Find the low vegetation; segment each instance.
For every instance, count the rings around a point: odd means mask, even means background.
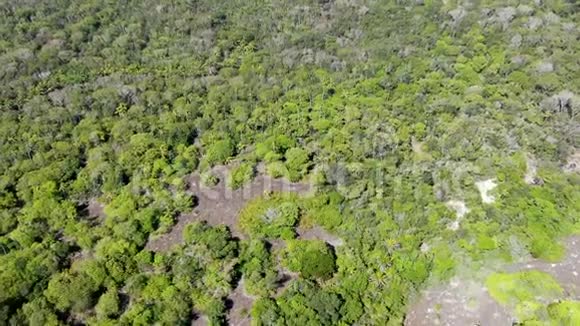
[[[580,177],[570,158],[579,148],[579,2],[564,0],[406,1],[258,0],[236,1],[214,0],[42,0],[32,1],[0,0],[0,325],[189,325],[195,316],[205,316],[212,325],[228,323],[226,298],[240,281],[256,300],[249,314],[254,325],[395,325],[403,323],[408,304],[429,283],[450,279],[459,267],[481,266],[489,258],[511,261],[526,256],[555,261],[564,254],[557,240],[580,230]],[[206,186],[221,183],[238,189],[256,176],[262,163],[268,175],[314,184],[312,198],[288,194],[267,194],[249,203],[239,215],[240,240],[225,226],[211,226],[197,221],[184,229],[184,242],[169,252],[151,252],[146,246],[150,238],[169,232],[181,216],[189,214],[199,202],[189,180],[198,173]],[[333,249],[321,242],[297,239],[297,227],[319,226],[343,239],[343,245]],[[576,320],[576,303],[534,302],[556,320]],[[456,213],[445,203],[461,199],[469,210],[455,227]],[[278,271],[285,266],[299,275],[280,288]],[[525,182],[527,155],[534,157],[536,183]],[[483,180],[495,180],[484,201],[476,185]],[[234,170],[219,181],[211,168],[225,164]],[[500,297],[528,299],[526,282],[523,292],[496,293]],[[105,209],[95,217],[86,207],[97,201]],[[536,308],[521,305],[523,316],[533,316]],[[497,276],[491,284],[522,282]],[[287,247],[277,250],[273,241],[283,240]],[[552,283],[534,273],[531,279]]]

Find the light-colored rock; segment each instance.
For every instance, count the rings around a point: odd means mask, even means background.
[[[504,27],[508,25],[516,16],[517,12],[515,8],[513,7],[507,7],[503,8],[500,8],[497,12],[497,19]]]
[[[518,33],[511,38],[510,45],[513,48],[518,48],[521,46],[523,38],[522,38],[521,34]]]
[[[531,15],[534,11],[535,10],[531,7],[526,5],[519,5],[517,8],[518,13],[522,15],[527,15],[525,16]]]
[[[540,104],[540,106],[543,110],[548,111],[555,113],[566,112],[567,114],[569,110],[573,110],[576,98],[576,102],[578,97],[576,97],[575,94],[567,90],[563,90],[557,94],[543,100]]]
[[[552,12],[550,12],[544,15],[544,21],[549,24],[557,24],[559,23],[561,19],[559,16]]]
[[[549,73],[554,71],[554,66],[552,62],[546,61],[542,61],[544,62],[540,62],[536,67],[536,69],[538,73]]]
[[[524,180],[527,184],[532,185],[542,185],[545,183],[542,179],[537,176],[537,163],[535,159],[530,155],[527,155],[526,160],[526,166],[527,166],[525,175],[524,176]]]
[[[456,220],[452,222],[447,226],[447,230],[448,229],[452,231],[457,231],[459,229],[460,223],[458,220]]]
[[[462,7],[459,7],[455,9],[448,12],[448,14],[452,17],[454,25],[455,24],[459,24],[467,14],[466,10]]]
[[[518,65],[522,65],[526,63],[526,59],[525,57],[521,55],[518,55],[511,58],[511,62]]]
[[[465,202],[458,200],[451,200],[447,202],[446,201],[446,206],[450,209],[454,210],[456,214],[456,219],[447,226],[448,229],[453,231],[457,231],[459,229],[461,221],[466,214],[470,211],[468,207],[466,206]]]
[[[532,30],[536,30],[537,29],[543,25],[543,20],[540,18],[532,16],[533,17],[529,17],[528,21],[525,25],[528,29]]]
[[[567,22],[562,25],[563,30],[567,32],[572,32],[577,29],[575,23],[571,22]]]
[[[482,200],[483,203],[489,204],[495,202],[496,198],[492,195],[488,193],[491,191],[498,186],[497,185],[495,181],[495,179],[489,179],[487,180],[479,181],[475,183],[476,186],[480,193]]]
[[[575,150],[575,152],[571,155],[569,157],[566,164],[563,168],[564,171],[570,173],[580,173],[580,150]]]
[[[447,207],[455,211],[456,213],[457,218],[461,219],[462,218],[468,213],[470,212],[469,208],[466,206],[465,202],[458,200],[451,200],[446,203]]]

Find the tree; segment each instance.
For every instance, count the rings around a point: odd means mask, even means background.
[[[65,272],[57,274],[50,279],[46,290],[44,293],[49,302],[53,303],[58,310],[64,312],[70,309],[74,312],[80,312],[92,306],[95,302],[95,295],[99,285],[95,283],[93,279],[84,273],[73,273]]]
[[[224,139],[226,140],[221,140],[217,141],[209,146],[206,151],[204,157],[204,161],[207,165],[212,166],[219,164],[225,163],[227,159],[229,159],[234,153],[234,145],[233,141],[229,139]]]
[[[315,240],[293,240],[288,242],[288,246],[284,254],[283,263],[292,271],[299,272],[302,277],[309,279],[326,279],[331,278],[336,268],[334,254],[327,244],[321,241]]]
[[[285,154],[286,163],[286,167],[288,170],[288,176],[291,181],[297,181],[301,179],[307,172],[309,165],[309,156],[307,152],[303,149],[294,147],[287,150]]]
[[[252,164],[248,163],[243,163],[233,169],[232,169],[228,177],[228,186],[234,189],[239,188],[252,179],[254,175],[254,170]]]
[[[96,314],[99,319],[103,319],[115,316],[119,311],[119,303],[120,305],[119,299],[118,292],[116,288],[112,287],[105,292],[99,299],[97,304],[95,307]]]

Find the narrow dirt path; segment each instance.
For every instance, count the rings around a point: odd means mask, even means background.
[[[251,321],[250,315],[250,311],[256,298],[245,293],[244,286],[243,277],[237,286],[234,290],[228,297],[226,300],[226,305],[229,309],[228,313],[227,318],[228,325],[237,326],[249,326]]]

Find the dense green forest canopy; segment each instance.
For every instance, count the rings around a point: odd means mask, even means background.
[[[255,302],[247,313],[254,325],[402,325],[409,305],[427,285],[447,280],[461,267],[479,268],[490,260],[512,261],[526,255],[554,261],[563,257],[563,247],[554,240],[578,231],[580,224],[580,2],[573,0],[233,0],[0,0],[0,325],[185,325],[200,317],[213,325],[229,323],[227,298],[240,283]],[[199,202],[189,183],[192,173],[200,173],[206,186],[224,182],[232,189],[241,188],[259,173],[314,185],[312,197],[272,193],[250,202],[240,215],[240,237],[229,228],[198,221],[183,228],[183,240],[168,251],[154,252],[145,248],[149,240],[166,234],[183,214],[189,214]],[[297,227],[319,227],[341,238],[341,246],[299,236]],[[234,167],[227,180],[218,180],[211,168],[225,164]],[[550,310],[559,318],[576,302],[567,302]],[[292,276],[286,285],[280,285],[280,270]],[[480,197],[481,185],[490,185],[488,197]]]

